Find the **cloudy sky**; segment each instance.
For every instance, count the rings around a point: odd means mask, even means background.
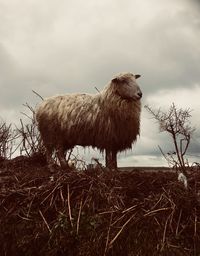
[[[8,122],[17,123],[22,116],[19,112],[24,111],[22,104],[26,102],[34,106],[40,100],[31,92],[34,90],[44,97],[56,94],[75,92],[84,92],[95,93],[95,86],[100,89],[117,73],[127,71],[143,75],[138,81],[143,92],[143,105],[148,104],[153,107],[168,108],[173,101],[179,107],[192,109],[192,123],[196,128],[191,144],[189,154],[196,160],[200,154],[200,126],[199,122],[200,106],[200,2],[196,0],[124,0],[103,0],[99,1],[89,0],[62,0],[58,1],[52,0],[0,0],[0,118]],[[162,165],[166,163],[160,155],[157,145],[170,149],[169,137],[159,132],[158,126],[143,107],[141,125],[141,136],[132,151],[120,155],[119,164],[132,166],[137,165]],[[88,158],[88,153],[83,151],[83,157]],[[90,156],[95,156],[96,152],[90,151]]]

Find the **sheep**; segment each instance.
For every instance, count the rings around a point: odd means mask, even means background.
[[[55,96],[46,99],[40,103],[36,110],[36,118],[38,126],[47,154],[47,160],[50,166],[53,164],[52,155],[55,151],[59,160],[62,169],[68,167],[65,154],[67,150],[72,149],[74,146],[79,145],[84,147],[91,146],[98,149],[102,152],[105,150],[106,156],[106,166],[110,169],[117,169],[117,153],[132,148],[132,144],[136,141],[140,131],[140,124],[141,102],[142,93],[136,79],[141,76],[126,72],[116,75],[101,92],[94,94],[80,94],[80,93]]]

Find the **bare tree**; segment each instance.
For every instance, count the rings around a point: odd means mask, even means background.
[[[144,106],[148,111],[156,120],[159,124],[160,132],[167,132],[171,137],[174,145],[174,149],[166,154],[163,151],[159,146],[161,152],[170,165],[174,167],[177,171],[180,170],[186,175],[186,170],[189,165],[189,163],[185,156],[188,149],[189,143],[190,145],[191,136],[195,129],[191,125],[190,119],[191,117],[191,111],[188,107],[188,109],[177,108],[174,103],[170,107],[168,111],[154,110],[148,106]]]
[[[0,158],[3,159],[11,159],[12,155],[15,153],[16,149],[16,140],[18,136],[15,129],[14,131],[11,124],[7,125],[6,122],[2,122],[0,125]]]
[[[42,142],[40,136],[37,126],[34,116],[35,115],[34,108],[32,107],[27,103],[23,105],[28,109],[30,113],[28,114],[23,112],[22,114],[26,116],[29,120],[30,121],[26,124],[24,123],[22,119],[20,119],[20,125],[21,126],[17,127],[18,134],[20,139],[19,146],[20,155],[24,154],[28,156],[32,156],[35,154],[44,154],[44,147]]]

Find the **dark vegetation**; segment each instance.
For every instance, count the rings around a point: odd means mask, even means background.
[[[4,123],[0,124],[0,256],[21,255],[33,256],[45,255],[49,256],[80,255],[84,256],[109,255],[132,256],[159,255],[163,256],[184,255],[200,255],[200,168],[198,164],[194,167],[189,166],[185,156],[190,139],[184,131],[180,129],[174,130],[179,126],[188,122],[172,122],[176,120],[177,111],[172,108],[166,116],[159,112],[153,112],[158,121],[161,120],[162,128],[171,134],[177,144],[176,153],[163,154],[167,159],[171,167],[175,167],[174,172],[169,170],[159,171],[136,169],[125,171],[110,171],[97,164],[97,168],[87,170],[85,164],[80,161],[81,167],[68,172],[55,165],[55,170],[52,174],[47,166],[44,147],[41,142],[33,116],[35,111],[27,104],[26,105],[32,114],[26,116],[32,121],[25,125],[21,119],[21,127],[13,127]],[[187,172],[188,184],[187,190],[183,184],[177,181],[177,170]],[[77,165],[79,160],[70,151],[68,157],[73,156]],[[20,155],[13,158],[17,151]],[[190,135],[193,130],[187,129]],[[172,118],[175,112],[175,119]]]
[[[54,174],[50,173],[43,158],[35,155],[35,158],[23,157],[1,162],[1,168],[0,179],[1,183],[0,196],[0,255],[91,255],[200,255],[200,174],[198,170],[192,172],[188,181],[190,187],[186,190],[183,185],[177,181],[177,175],[172,172],[145,172],[136,170],[130,171],[108,171],[98,168],[80,172],[76,171],[64,172],[58,167]]]

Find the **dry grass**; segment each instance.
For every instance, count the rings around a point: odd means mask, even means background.
[[[120,171],[116,172],[97,170],[92,170],[84,172],[77,172],[63,173],[59,169],[54,174],[50,174],[46,166],[31,164],[30,158],[21,165],[10,162],[1,166],[1,182],[2,186],[0,192],[0,255],[78,255],[90,256],[97,255],[142,255],[200,255],[200,173],[194,173],[189,180],[189,189],[185,190],[183,186],[177,182],[177,176],[172,173],[163,172],[151,173],[138,171],[126,172]]]

